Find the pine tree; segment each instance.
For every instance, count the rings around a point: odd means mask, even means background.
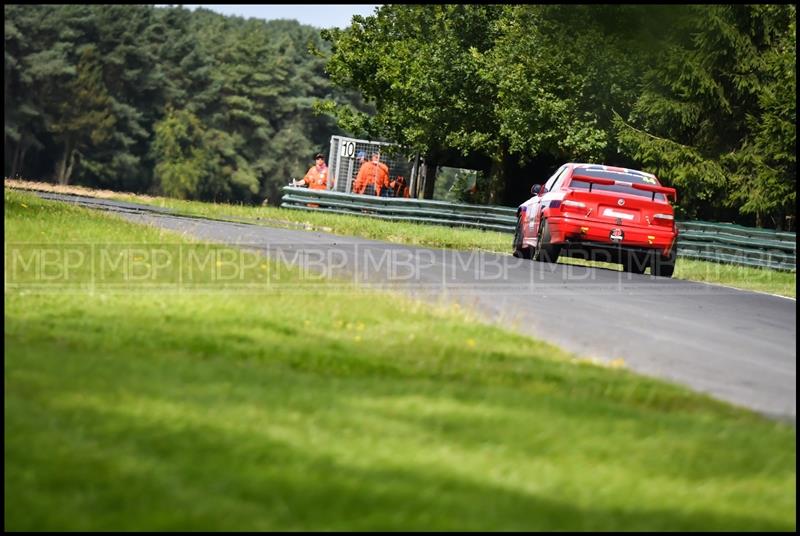
[[[665,25],[663,52],[651,63],[645,74],[645,86],[628,117],[617,117],[618,139],[624,150],[662,178],[680,189],[685,217],[719,218],[725,206],[732,207],[743,215],[754,215],[756,225],[764,225],[764,216],[772,216],[774,225],[781,225],[785,213],[794,214],[796,172],[794,155],[795,133],[795,6],[706,5],[676,7],[675,24]]]
[[[90,45],[83,49],[76,70],[76,76],[64,86],[65,99],[61,100],[56,107],[57,113],[51,118],[48,127],[62,145],[61,156],[56,162],[55,179],[61,184],[68,184],[76,159],[83,149],[98,145],[109,139],[116,122],[112,109],[112,100],[103,82],[101,68],[98,62],[95,48]]]

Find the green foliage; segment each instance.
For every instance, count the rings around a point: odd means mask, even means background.
[[[205,133],[199,120],[195,115],[187,111],[168,111],[167,117],[155,125],[155,139],[153,147],[156,155],[156,175],[159,181],[160,189],[165,195],[182,199],[190,198],[197,194],[199,188],[215,170],[211,159],[207,153],[203,151],[202,144]]]
[[[356,89],[375,104],[377,113],[369,119],[329,103],[324,110],[337,114],[343,124],[389,138],[424,152],[433,163],[442,152],[482,153],[491,159],[488,200],[500,195],[510,179],[507,173],[510,156],[522,163],[546,156],[557,161],[594,161],[648,169],[680,189],[680,211],[685,217],[724,218],[732,208],[744,214],[771,215],[775,226],[796,213],[795,114],[795,6],[766,6],[640,6],[618,5],[588,6],[530,5],[488,6],[424,6],[382,5],[375,16],[357,20],[347,29],[323,33],[334,49],[327,68],[336,85]]]
[[[377,113],[369,119],[344,109],[339,116],[348,126],[366,131],[372,137],[382,136],[430,156],[452,147],[465,154],[474,150],[499,158],[503,148],[493,134],[496,130],[492,98],[496,93],[491,82],[482,76],[482,55],[492,44],[492,22],[501,12],[500,6],[460,5],[387,5],[381,7],[375,17],[355,17],[350,29],[323,31],[323,36],[332,42],[333,54],[326,68],[334,82],[344,87],[358,89],[366,99],[375,103]]]
[[[290,21],[265,21],[227,17],[200,8],[194,12],[178,7],[159,8],[138,5],[28,6],[6,6],[5,120],[6,173],[50,177],[54,168],[58,177],[72,176],[80,184],[138,192],[158,191],[191,198],[257,202],[267,198],[277,203],[279,188],[293,176],[302,176],[312,161],[312,154],[324,149],[332,134],[342,132],[328,116],[319,115],[312,103],[328,95],[364,107],[357,96],[334,89],[325,75],[323,57],[327,49],[315,29]],[[174,124],[194,125],[184,111],[199,121],[198,130],[184,129],[195,149],[174,158],[165,156],[168,138],[183,139]],[[157,123],[161,128],[160,148],[155,149]],[[87,49],[93,57],[81,60]]]
[[[475,202],[477,175],[476,171],[472,170],[444,167],[437,168],[437,176],[434,194],[434,199],[454,202],[463,202],[470,203]]]
[[[673,23],[664,27],[664,47],[645,71],[643,88],[626,121],[619,116],[615,123],[619,141],[625,151],[669,183],[677,186],[682,195],[681,206],[688,217],[708,217],[715,207],[734,206],[743,214],[754,214],[758,225],[763,224],[765,215],[773,218],[771,224],[781,228],[787,215],[794,216],[796,199],[796,68],[796,10],[794,6],[747,6],[677,6]]]
[[[732,170],[733,188],[728,197],[729,202],[738,206],[743,213],[772,216],[774,225],[780,226],[785,223],[781,218],[796,213],[796,17],[795,6],[787,6],[786,18],[782,17],[780,6],[761,6],[768,24],[778,24],[781,31],[763,52],[757,64],[756,73],[762,85],[759,89],[757,107],[748,111],[746,122],[748,135],[740,151],[729,157],[726,162]],[[788,32],[782,27],[788,18]]]
[[[5,5],[5,174],[74,180],[86,185],[142,192],[162,187],[156,171],[155,125],[166,118],[168,107],[192,113],[202,124],[197,157],[181,160],[192,171],[177,191],[195,198],[277,203],[283,183],[304,174],[316,152],[324,149],[333,133],[388,140],[422,153],[431,165],[458,155],[486,163],[479,184],[481,201],[506,204],[518,201],[507,193],[521,181],[530,187],[530,166],[562,161],[592,161],[647,169],[678,189],[681,216],[793,227],[796,214],[796,7],[792,5],[390,5],[382,5],[372,17],[355,17],[349,28],[322,31],[290,21],[265,21],[222,16],[205,9],[135,5]],[[194,183],[203,190],[190,194],[184,189]],[[211,169],[217,169],[217,180],[204,179]]]
[[[63,89],[66,99],[57,103],[54,116],[50,118],[49,129],[56,139],[63,144],[63,152],[56,171],[56,178],[59,183],[67,183],[71,176],[75,154],[85,148],[103,143],[111,137],[116,121],[111,108],[112,100],[103,82],[101,68],[97,60],[97,54],[94,46],[88,45],[82,51],[76,67],[76,76],[64,85]]]
[[[601,159],[609,152],[611,108],[629,101],[635,89],[627,46],[632,39],[624,36],[604,40],[604,46],[596,47],[597,35],[604,33],[624,8],[607,8],[611,11],[597,21],[594,7],[445,5],[417,6],[381,6],[376,16],[358,20],[345,31],[334,30],[323,34],[332,43],[334,53],[327,66],[334,83],[354,88],[376,103],[377,113],[370,123],[345,112],[338,116],[350,126],[363,127],[374,135],[382,135],[423,152],[435,163],[437,155],[452,148],[465,155],[477,151],[494,162],[488,182],[489,200],[500,197],[505,184],[504,167],[509,154],[523,162],[543,152],[569,159]]]
[[[184,199],[196,199],[222,201],[240,198],[241,190],[254,194],[258,189],[258,182],[252,167],[236,153],[234,138],[225,132],[213,129],[207,129],[196,115],[189,111],[168,109],[167,117],[155,125],[155,138],[153,147],[156,163],[156,175],[160,191],[168,196]]]
[[[12,176],[18,175],[25,159],[25,155],[29,149],[39,150],[43,147],[38,132],[42,131],[43,112],[37,104],[33,93],[29,91],[32,81],[32,75],[23,63],[32,52],[29,41],[25,38],[24,29],[36,14],[23,10],[20,6],[4,5],[5,66],[4,73],[4,125],[5,169],[6,174]]]

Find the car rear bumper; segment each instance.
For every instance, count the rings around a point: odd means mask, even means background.
[[[652,225],[644,227],[629,225],[617,225],[610,222],[558,216],[548,218],[551,244],[560,244],[569,249],[582,249],[598,251],[618,252],[622,250],[646,253],[650,253],[656,250],[664,257],[670,256],[678,235],[677,231],[672,228]],[[621,230],[623,234],[620,241],[611,241],[611,232],[616,229]]]

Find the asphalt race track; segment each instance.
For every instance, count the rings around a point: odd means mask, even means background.
[[[554,265],[513,258],[510,254],[420,248],[317,232],[170,215],[168,211],[141,205],[74,196],[39,193],[44,197],[110,210],[131,221],[173,230],[206,240],[256,249],[281,262],[306,268],[309,277],[332,277],[351,287],[389,288],[406,292],[424,300],[458,301],[487,320],[556,344],[581,356],[604,360],[623,359],[628,369],[683,384],[697,390],[775,418],[796,422],[796,300],[718,286],[565,264]]]

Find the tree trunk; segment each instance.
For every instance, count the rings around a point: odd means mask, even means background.
[[[505,174],[505,169],[506,151],[505,147],[501,147],[498,153],[494,154],[492,160],[489,179],[488,198],[488,204],[492,205],[497,204],[501,204],[504,199],[506,187]]]
[[[72,159],[74,151],[71,140],[67,139],[65,143],[65,147],[62,156],[57,163],[56,172],[56,179],[59,185],[64,185],[68,184],[69,177],[69,173],[71,173],[72,163]]]
[[[24,165],[25,155],[28,149],[31,145],[27,143],[23,145],[21,151],[20,156],[14,171],[15,175],[17,174],[21,174],[24,169]]]
[[[779,211],[776,216],[772,217],[772,219],[775,225],[775,230],[779,232],[783,231],[786,220],[786,215],[784,211]]]
[[[12,178],[16,178],[18,166],[20,161],[21,143],[16,143],[13,152],[13,157],[9,175]]]
[[[75,150],[73,150],[70,156],[69,163],[65,173],[64,184],[69,184],[69,180],[70,180],[74,165],[77,159]]]
[[[431,163],[426,158],[426,168],[424,184],[423,199],[433,199],[436,176],[437,169],[437,165]]]
[[[490,205],[497,205],[503,197],[503,193],[505,190],[505,169],[501,160],[492,159],[492,166],[489,172],[489,194],[488,201]]]
[[[33,144],[29,137],[26,135],[22,135],[18,143],[11,142],[10,146],[6,146],[8,150],[6,154],[13,154],[11,166],[8,170],[9,172],[7,176],[14,178],[17,178],[24,170],[25,154],[26,156],[27,151]]]

